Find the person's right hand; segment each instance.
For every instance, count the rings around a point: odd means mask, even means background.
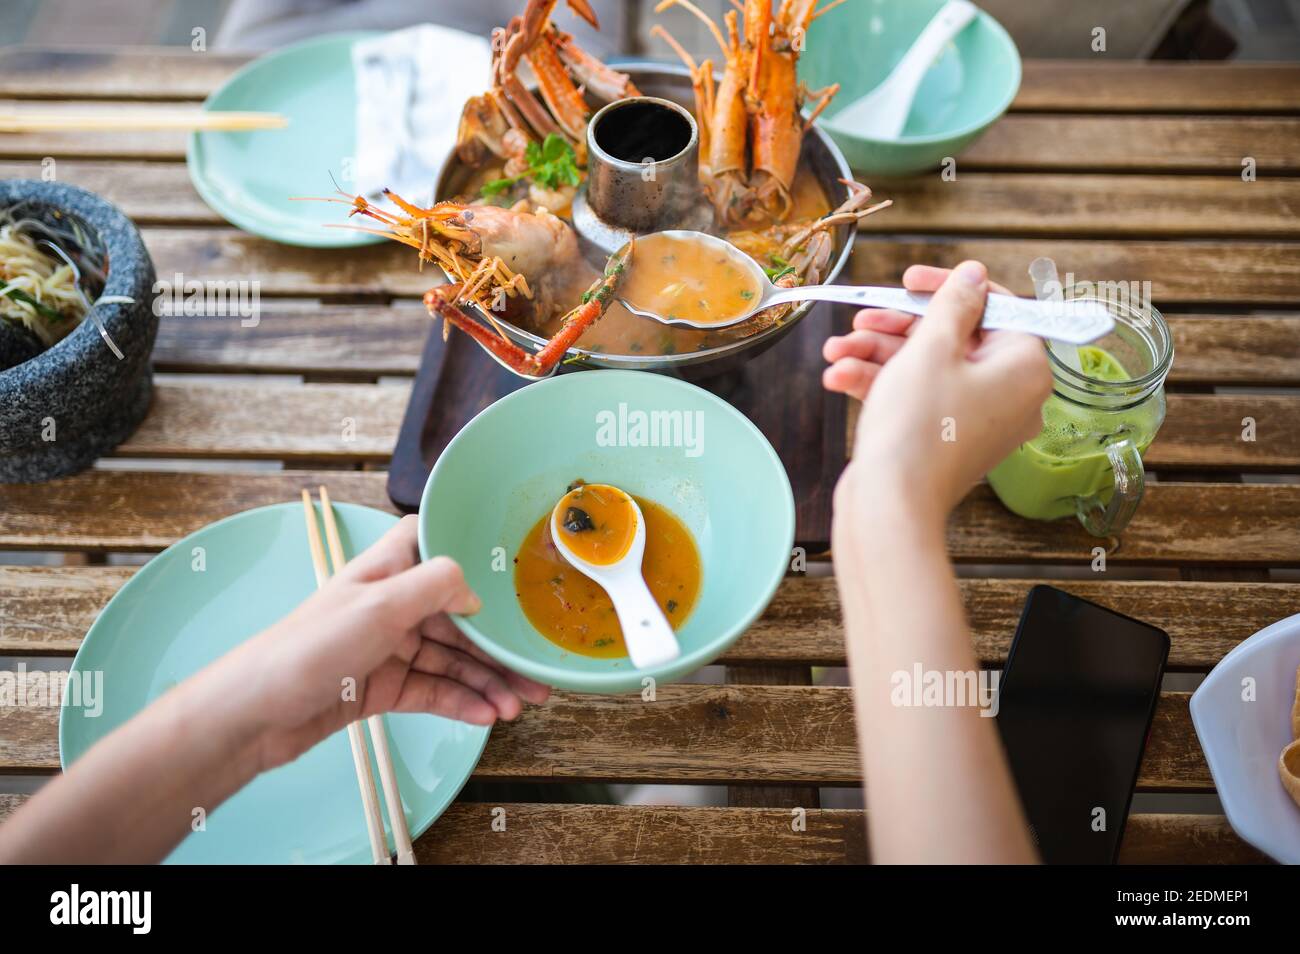
[[[226,694],[227,706],[241,709],[230,718],[252,726],[262,769],[286,763],[335,731],[365,716],[390,712],[425,712],[481,726],[518,718],[525,703],[542,704],[550,694],[547,687],[512,672],[486,654],[454,626],[447,613],[474,614],[481,606],[457,564],[444,555],[422,562],[417,546],[417,518],[408,515],[284,618],[216,662],[210,677],[241,689]]]
[[[836,491],[837,507],[911,500],[942,519],[980,478],[1019,444],[1036,436],[1042,427],[1041,406],[1051,392],[1052,378],[1041,338],[1008,331],[980,332],[979,326],[990,285],[984,265],[965,261],[955,271],[915,265],[903,276],[908,290],[936,293],[925,316],[919,320],[898,312],[869,309],[856,315],[853,334],[828,339],[823,353],[831,365],[824,373],[825,387],[863,399],[852,459]]]

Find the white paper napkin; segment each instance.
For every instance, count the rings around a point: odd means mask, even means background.
[[[437,177],[455,145],[461,108],[469,97],[483,94],[490,84],[491,48],[487,39],[438,25],[420,25],[353,44],[352,55],[357,101],[356,142],[353,189],[370,200],[381,201],[380,190],[387,188],[416,204],[431,205]]]

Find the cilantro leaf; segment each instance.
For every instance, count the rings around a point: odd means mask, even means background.
[[[481,187],[481,194],[485,196],[493,196],[501,194],[508,190],[517,181],[517,177],[508,177],[488,181]]]
[[[484,184],[481,191],[484,196],[494,196],[505,192],[517,182],[523,179],[528,179],[545,189],[554,190],[564,185],[577,186],[582,179],[573,148],[560,134],[550,133],[542,143],[530,142],[525,147],[524,158],[529,168],[521,175],[493,180]]]
[[[773,254],[768,257],[772,264],[770,267],[764,267],[764,271],[770,281],[774,283],[778,280],[786,275],[796,271],[795,267],[789,264],[787,260],[776,254]]]

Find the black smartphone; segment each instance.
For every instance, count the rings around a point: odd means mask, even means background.
[[[1159,692],[1169,649],[1169,636],[1160,629],[1044,584],[1029,592],[999,686],[997,720],[1013,774],[1043,862],[1061,864],[1107,864],[1115,862]]]

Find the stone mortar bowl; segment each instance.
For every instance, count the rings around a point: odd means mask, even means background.
[[[105,342],[89,314],[73,332],[47,350],[0,372],[0,483],[35,482],[81,471],[128,438],[145,415],[152,395],[151,354],[159,322],[152,308],[155,268],[136,228],[118,208],[92,193],[64,184],[31,180],[0,180],[0,208],[45,220],[56,216],[73,219],[105,250],[105,287],[86,292],[92,301],[101,296],[128,296],[134,304],[104,303],[93,309],[124,356],[120,360]],[[23,342],[11,323],[0,319],[0,334],[7,339],[0,348],[8,364],[22,356]]]

